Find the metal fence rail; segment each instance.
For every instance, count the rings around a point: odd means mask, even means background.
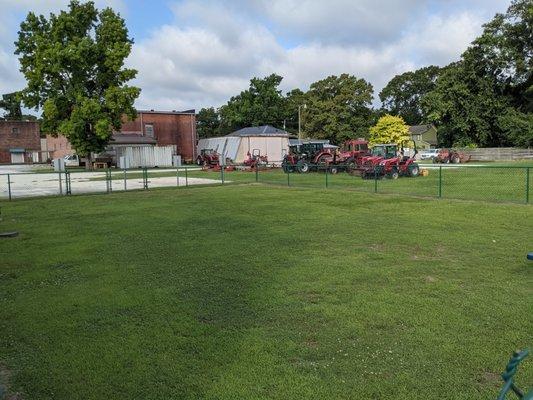
[[[257,168],[241,165],[237,165],[224,169],[211,169],[207,170],[186,166],[175,168],[112,169],[91,171],[75,170],[68,170],[64,172],[30,172],[7,174],[0,174],[0,199],[10,200],[25,197],[74,195],[92,193],[110,193],[116,191],[145,190],[158,187],[186,187],[212,185],[259,183],[290,187],[355,190],[376,193],[386,193],[440,198],[474,200],[494,202],[507,202],[531,204],[533,200],[533,166],[432,166],[421,166],[427,171],[427,176],[407,177],[391,179],[375,174],[363,179],[357,170],[348,173],[341,168],[335,168],[322,164],[312,164],[308,173],[299,173],[294,170],[284,171],[279,168],[271,168],[264,166]]]

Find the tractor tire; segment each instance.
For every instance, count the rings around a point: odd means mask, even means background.
[[[387,174],[387,177],[390,179],[395,180],[399,178],[399,172],[395,169],[393,170]]]
[[[357,165],[353,158],[351,158],[347,160],[347,166],[346,168],[348,172],[351,172],[357,169]]]
[[[308,173],[310,169],[309,163],[305,162],[306,161],[302,161],[297,164],[297,169],[299,173]]]
[[[456,156],[452,156],[451,159],[451,163],[456,164],[460,163],[460,157],[455,155]]]
[[[411,165],[409,168],[409,176],[412,177],[418,177],[420,173],[420,170],[418,165]]]
[[[338,173],[338,168],[336,166],[332,166],[331,168],[330,166],[329,172],[334,175]]]

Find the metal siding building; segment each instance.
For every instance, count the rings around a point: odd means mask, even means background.
[[[204,149],[211,149],[222,155],[224,160],[229,159],[236,163],[242,163],[247,157],[248,152],[252,154],[254,150],[258,150],[261,155],[267,155],[269,163],[280,165],[284,156],[288,151],[290,134],[283,130],[267,125],[263,126],[243,128],[226,136],[199,140],[197,148],[197,153]]]

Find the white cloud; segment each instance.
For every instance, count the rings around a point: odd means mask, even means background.
[[[496,12],[505,10],[507,0],[357,0],[298,0],[235,0],[228,2],[213,0],[185,0],[170,5],[175,18],[171,23],[153,28],[148,37],[138,38],[127,64],[139,70],[135,84],[143,89],[137,104],[138,108],[184,109],[223,104],[232,96],[247,88],[251,77],[277,73],[285,77],[281,88],[288,90],[298,87],[306,90],[310,83],[333,74],[349,73],[368,80],[374,85],[376,99],[380,89],[396,74],[431,64],[444,65],[457,59],[471,41],[481,30],[481,24]],[[18,89],[23,85],[13,52],[14,32],[11,38],[0,37],[0,93]],[[10,31],[17,32],[14,16],[35,6],[38,12],[55,11],[66,4],[67,0],[54,0],[47,2],[0,0],[7,12],[0,16],[0,26],[10,26]],[[121,0],[113,0],[126,17],[128,12]]]

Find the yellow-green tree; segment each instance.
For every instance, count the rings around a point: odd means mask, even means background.
[[[370,144],[385,143],[393,143],[397,144],[401,147],[406,147],[410,140],[410,137],[408,131],[408,127],[403,118],[386,114],[378,120],[377,124],[370,128]]]

